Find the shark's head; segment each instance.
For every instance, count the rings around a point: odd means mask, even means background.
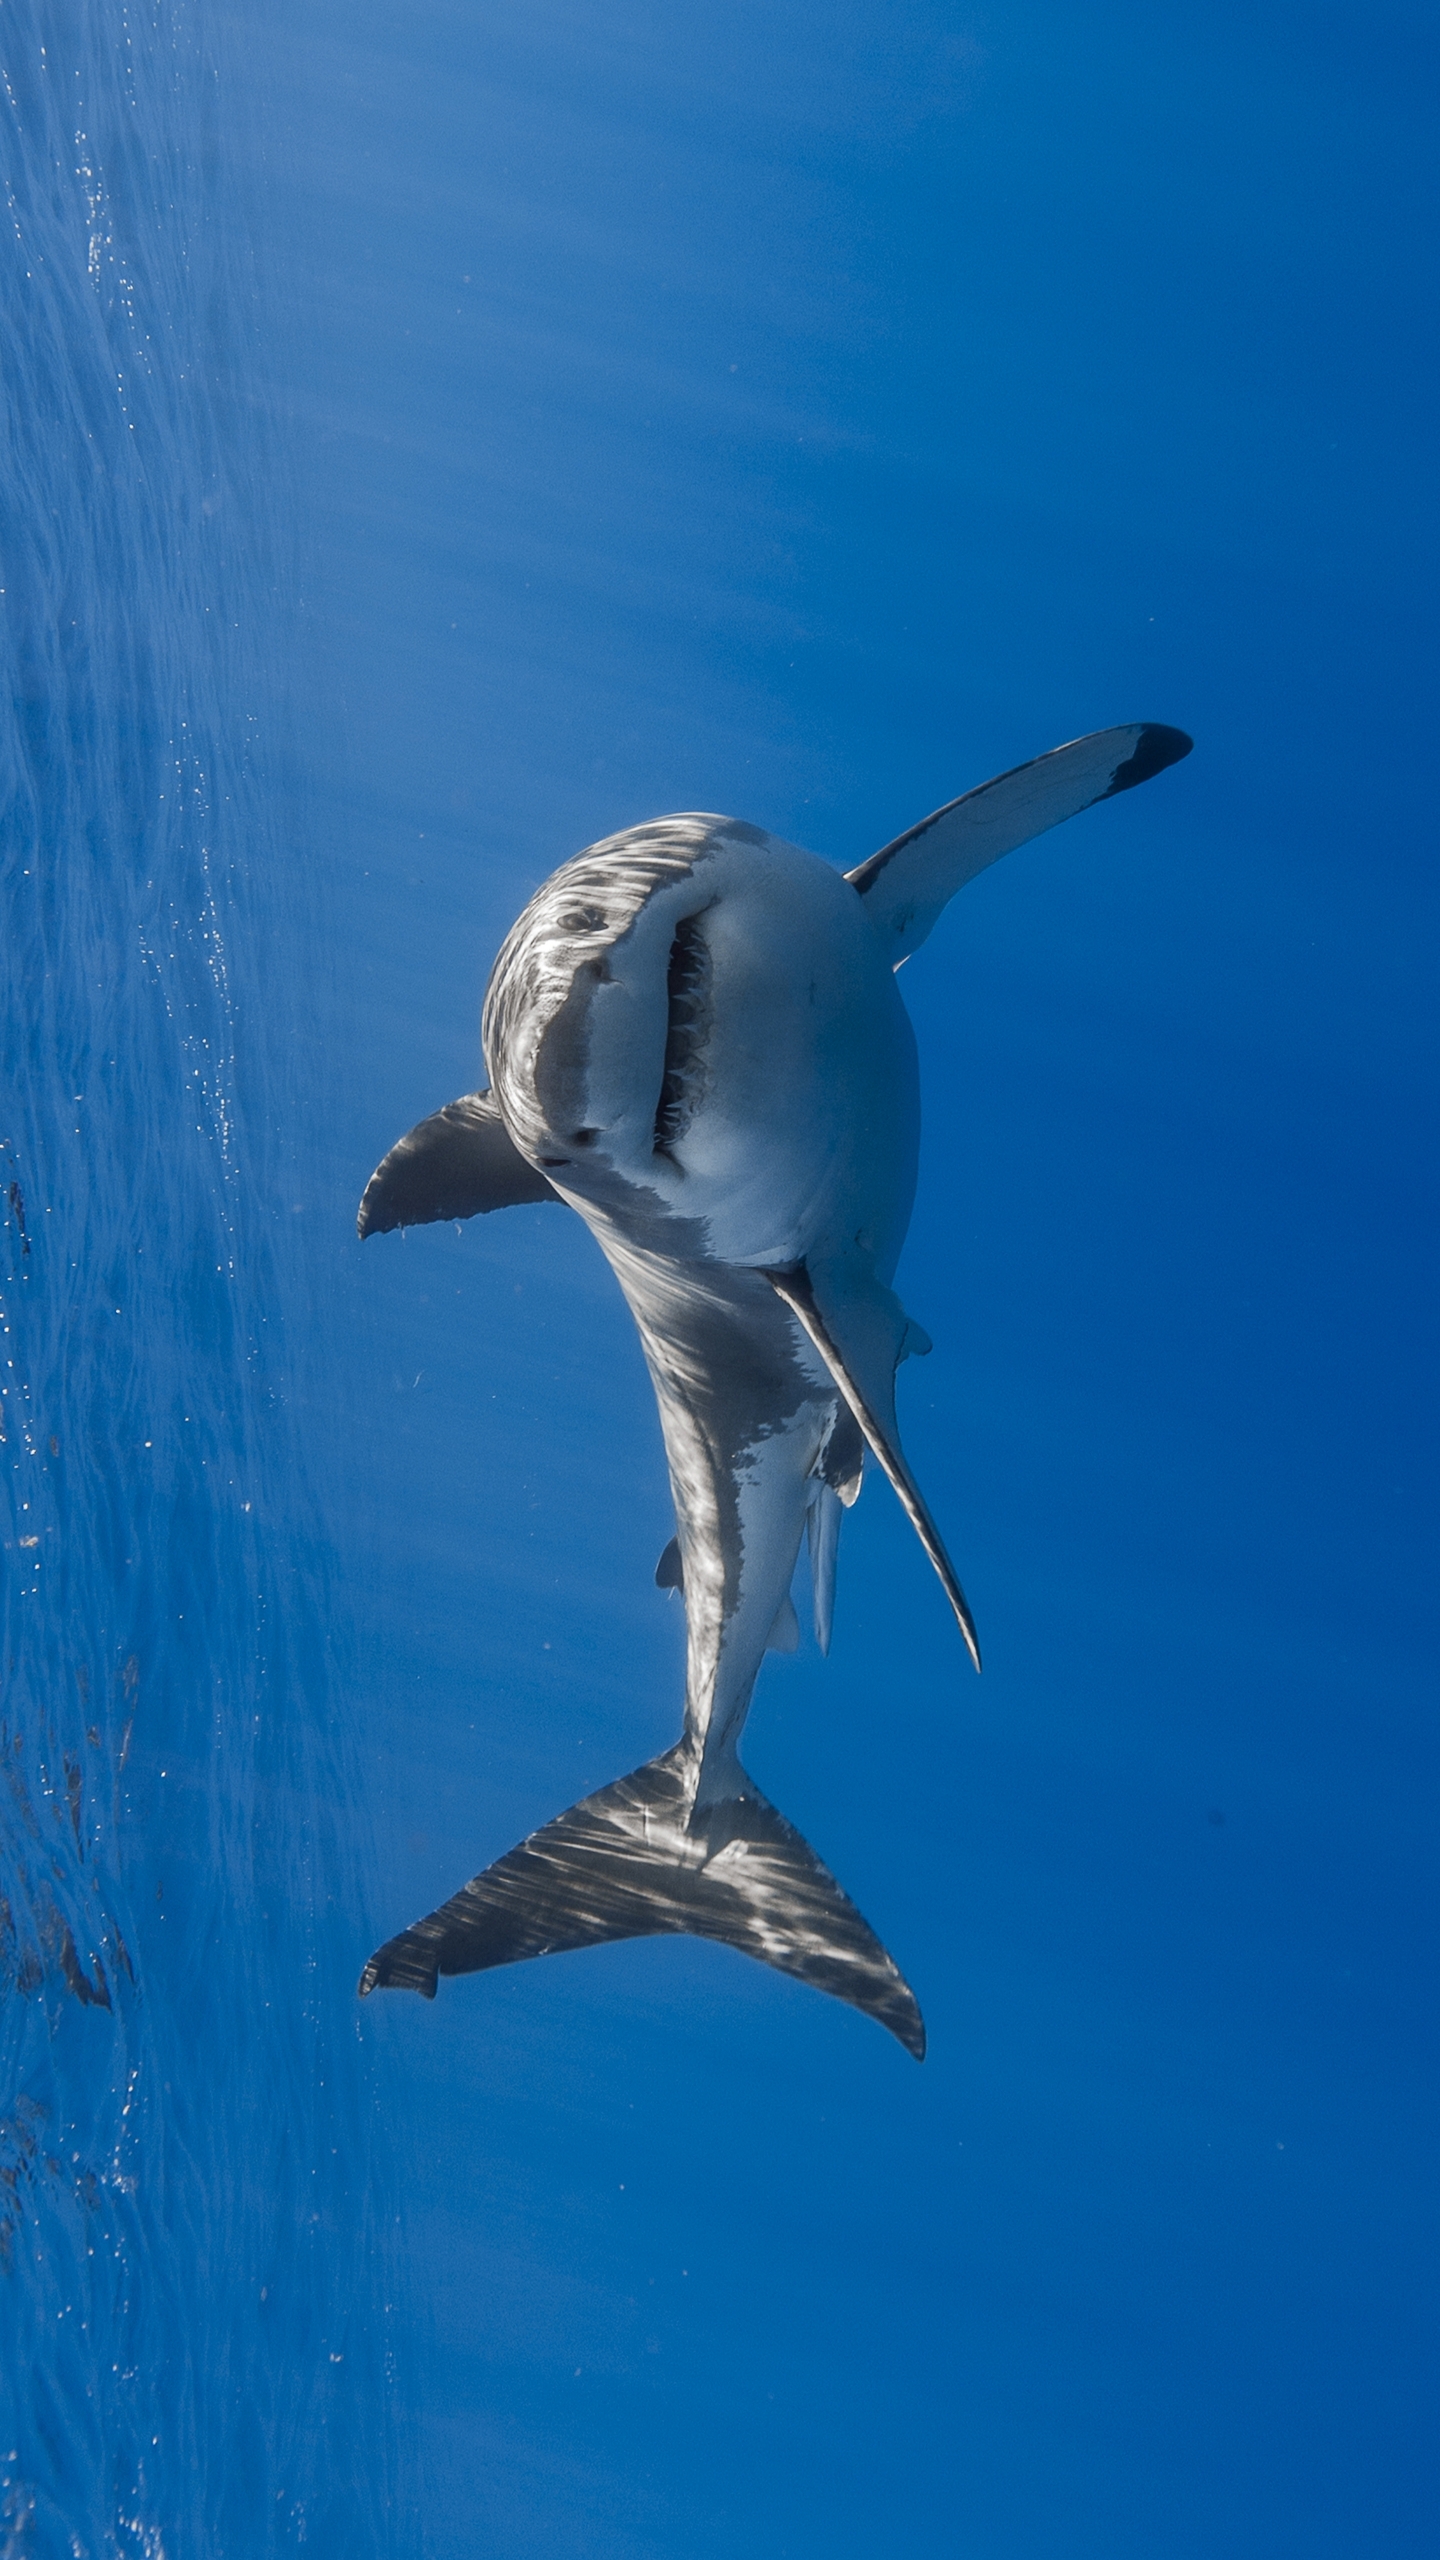
[[[854,889],[825,862],[739,821],[695,813],[660,819],[594,846],[552,875],[518,918],[497,958],[486,1000],[482,1035],[493,1092],[516,1144],[583,1213],[643,1228],[656,1249],[756,1264],[795,1261],[818,1245],[843,1250],[853,1241],[882,1267],[893,1260],[910,1209],[918,1119],[912,1039],[888,961]]]

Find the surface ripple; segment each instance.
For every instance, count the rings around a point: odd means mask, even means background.
[[[0,2357],[0,2552],[77,2555],[369,2548],[392,2486],[385,2410],[386,2216],[349,1996],[364,1838],[333,1667],[324,1511],[298,1425],[308,1319],[294,1205],[303,1195],[292,948],[304,892],[282,813],[285,445],[245,388],[265,296],[246,237],[226,29],[184,9],[51,11],[22,0],[0,26],[9,191],[3,250],[6,691],[0,745],[5,885],[5,1078],[0,1113],[4,1614],[0,1701],[0,2299],[9,2346]]]

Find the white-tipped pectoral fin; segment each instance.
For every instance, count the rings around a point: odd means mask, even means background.
[[[892,1484],[946,1592],[977,1671],[981,1666],[977,1634],[966,1597],[932,1516],[901,1449],[894,1409],[894,1370],[906,1346],[909,1322],[893,1293],[876,1280],[847,1269],[842,1281],[831,1282],[802,1263],[782,1269],[767,1268],[763,1274],[792,1312],[830,1372],[865,1439]]]

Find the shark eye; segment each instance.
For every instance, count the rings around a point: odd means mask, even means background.
[[[710,959],[698,916],[680,921],[671,945],[667,974],[668,1019],[663,1079],[654,1122],[654,1151],[669,1155],[691,1121],[698,1095],[700,1058],[707,1021]]]

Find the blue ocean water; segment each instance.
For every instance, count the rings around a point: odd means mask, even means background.
[[[7,2553],[374,2551],[537,2560],[908,2552],[970,2560],[1397,2560],[1434,2538],[1435,1055],[1432,817],[1435,31],[1417,12],[933,6],[534,4],[6,6],[5,487],[5,1482],[0,2464]],[[672,1526],[656,1422],[629,1319],[585,1235],[550,1209],[355,1244],[358,1190],[397,1133],[479,1079],[478,1001],[500,935],[540,877],[585,842],[668,807],[726,809],[850,863],[965,786],[1086,728],[1137,716],[1192,730],[1190,762],[987,873],[904,974],[926,1082],[925,1165],[899,1286],[937,1344],[902,1380],[906,1442],[975,1602],[988,1666],[976,1685],[904,1521],[875,1484],[845,1524],[835,1650],[766,1666],[747,1745],[757,1777],[849,1887],[916,1985],[932,2037],[922,2072],[865,2021],[715,1947],[643,1943],[355,2006],[362,1957],[533,1825],[674,1738],[683,1641],[652,1569]]]
[[[247,381],[257,269],[237,178],[233,51],[187,13],[7,8],[0,34],[6,85],[4,928],[4,1627],[0,2064],[0,2545],[7,2553],[222,2552],[359,2545],[394,2487],[385,2384],[387,2244],[371,2183],[371,2108],[346,2001],[369,1833],[353,1743],[339,1706],[327,1541],[295,1405],[317,1324],[292,1204],[305,1164],[293,1060],[304,908],[285,819],[287,569],[283,446]]]

